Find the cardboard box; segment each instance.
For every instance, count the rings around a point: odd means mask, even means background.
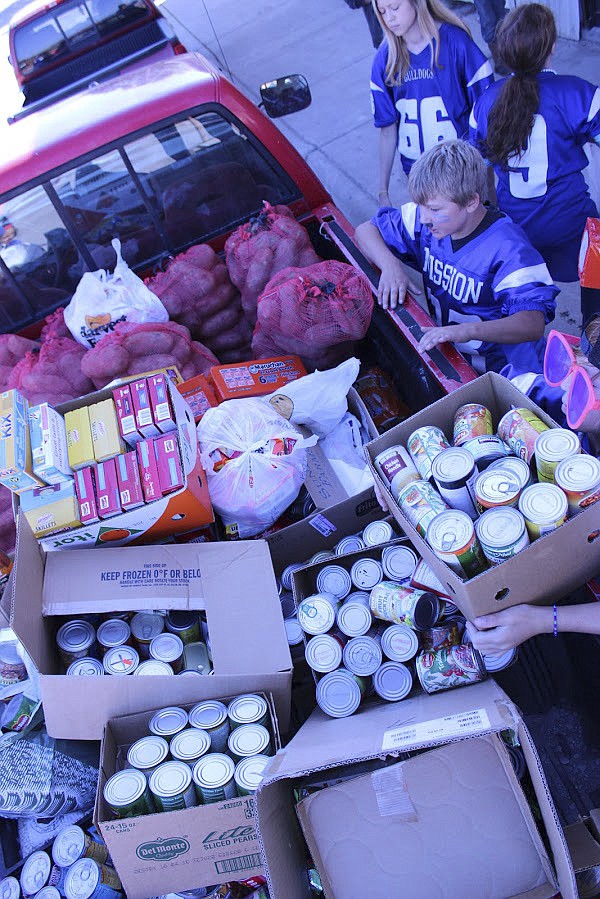
[[[254,799],[249,796],[172,812],[165,812],[116,821],[104,801],[103,790],[107,779],[123,766],[124,750],[139,738],[149,734],[148,723],[154,712],[111,719],[104,729],[94,821],[102,836],[129,899],[144,899],[154,893],[171,893],[232,879],[241,880],[264,873],[253,813]],[[280,746],[277,721],[271,696],[266,695],[270,714],[270,728],[276,749]],[[163,847],[170,842],[175,850],[165,859]],[[228,703],[235,695],[221,696],[215,693],[213,697]],[[188,703],[183,706],[188,710],[196,703]]]
[[[126,448],[125,443],[121,436],[115,405],[113,399],[107,399],[89,406],[90,426],[95,458],[96,462],[101,462],[125,452]]]
[[[80,512],[81,524],[87,526],[95,523],[99,521],[94,482],[94,470],[89,466],[75,471],[75,486]]]
[[[45,535],[63,531],[81,525],[80,512],[73,479],[64,482],[32,488],[21,494],[21,507],[30,526],[35,535],[39,537]]]
[[[52,407],[47,402],[28,408],[28,420],[30,432],[31,446],[34,473],[48,484],[60,483],[73,478],[73,472],[68,462],[68,454],[65,423],[63,417]]]
[[[163,496],[181,488],[183,484],[183,475],[179,459],[179,453],[176,435],[165,435],[165,436],[155,439],[154,443],[158,469],[160,486]]]
[[[136,451],[133,450],[116,457],[116,469],[120,503],[124,511],[128,511],[136,509],[144,504],[144,496],[141,484]]]
[[[251,691],[272,692],[281,728],[288,728],[292,667],[273,570],[265,541],[131,547],[126,549],[84,550],[78,553],[44,553],[20,512],[18,525],[16,559],[13,581],[14,597],[12,626],[38,668],[48,734],[69,739],[101,739],[104,723],[112,717],[148,710],[157,706],[157,696],[166,706]],[[56,622],[52,616],[131,610],[147,608],[206,610],[215,674],[207,678],[158,677],[150,682],[144,677],[68,677],[63,674],[55,643]]]
[[[145,501],[150,502],[162,496],[157,458],[155,448],[154,439],[150,440],[143,440],[138,443],[136,448],[140,473],[140,478]]]
[[[350,717],[333,721],[317,709],[288,745],[275,756],[256,795],[257,821],[272,899],[308,899],[312,896],[306,875],[307,853],[294,806],[292,787],[315,771],[322,780],[330,769],[422,749],[432,750],[344,785],[333,795],[314,794],[300,810],[309,844],[315,853],[327,899],[346,899],[350,896],[391,896],[399,883],[407,896],[437,896],[453,899],[460,894],[493,897],[553,897],[559,889],[564,899],[577,897],[573,870],[534,744],[515,706],[492,679],[472,686],[429,696],[422,694],[398,703],[371,704]],[[512,728],[521,744],[554,860],[547,854],[504,746],[496,733]],[[348,892],[341,878],[357,870],[362,868]]]
[[[212,387],[206,377],[199,375],[178,385],[177,388],[189,405],[194,417],[195,422],[198,423],[208,408],[215,407],[219,404]]]
[[[600,502],[591,506],[552,532],[538,539],[517,555],[465,582],[437,557],[404,516],[374,468],[373,460],[381,452],[396,444],[406,445],[408,436],[418,427],[426,425],[438,426],[448,435],[452,434],[454,413],[464,403],[481,403],[490,409],[495,428],[504,413],[513,407],[527,407],[552,428],[557,424],[508,380],[495,373],[486,373],[472,382],[459,388],[368,444],[366,451],[372,471],[388,500],[390,509],[402,529],[410,538],[418,552],[432,569],[453,601],[468,619],[521,603],[550,604],[565,595],[597,573],[600,554]]]
[[[146,378],[141,378],[130,383],[131,394],[136,425],[137,430],[146,438],[159,436],[161,432],[154,422],[148,389],[148,383]]]
[[[167,496],[111,519],[109,523],[100,522],[82,527],[64,534],[42,539],[40,544],[47,551],[110,545],[119,545],[149,543],[169,537],[198,530],[214,520],[205,474],[201,464],[193,417],[186,403],[170,381],[169,388],[178,424],[178,442],[185,484],[182,489]],[[108,387],[84,397],[61,405],[57,411],[65,413],[82,405],[89,406],[101,400],[112,397],[113,387]]]
[[[9,390],[0,393],[0,483],[17,494],[32,487],[43,486],[43,480],[34,474],[28,418],[28,402],[17,390]]]
[[[177,429],[177,425],[170,400],[167,384],[167,376],[162,373],[147,377],[149,395],[153,418],[154,422],[162,433],[168,433]]]
[[[129,384],[123,384],[113,390],[113,399],[115,406],[120,434],[127,443],[132,446],[144,438],[137,430],[131,390]]]
[[[84,467],[92,465],[95,461],[89,414],[89,409],[87,405],[79,406],[65,411],[65,423],[67,439],[69,465],[74,470],[78,470]]]
[[[98,514],[101,519],[107,519],[115,516],[121,513],[122,509],[120,501],[116,463],[114,459],[109,459],[96,465],[94,470],[96,491],[97,508]]]
[[[215,388],[218,399],[222,401],[235,398],[266,395],[276,392],[290,382],[307,374],[305,367],[299,357],[290,355],[215,366],[210,369],[210,377]]]

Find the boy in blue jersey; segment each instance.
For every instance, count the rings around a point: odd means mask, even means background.
[[[414,201],[398,209],[383,207],[371,221],[361,224],[354,235],[362,250],[381,270],[377,301],[385,308],[393,308],[404,300],[408,284],[408,276],[403,263],[422,272],[430,311],[438,326],[426,330],[418,348],[424,353],[442,342],[453,342],[479,372],[500,370],[510,362],[520,371],[541,371],[544,347],[543,336],[545,324],[553,319],[557,292],[545,263],[521,230],[504,214],[483,204],[487,178],[485,162],[476,149],[464,141],[456,140],[436,144],[415,163],[409,177],[409,190]]]

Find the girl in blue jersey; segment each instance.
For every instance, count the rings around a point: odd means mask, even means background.
[[[385,39],[378,51],[372,66],[371,86],[375,128],[380,130],[379,160],[380,164],[379,205],[389,205],[389,183],[397,146],[406,174],[421,154],[439,141],[467,136],[469,113],[474,103],[493,80],[491,65],[472,39],[466,26],[437,0],[372,0],[383,30]]]
[[[471,118],[471,139],[493,165],[498,178],[497,190],[498,206],[520,225],[546,262],[553,279],[566,282],[578,280],[577,262],[581,238],[587,217],[599,215],[589,193],[582,171],[589,163],[583,147],[586,142],[600,142],[600,89],[579,77],[558,74],[547,67],[557,36],[553,13],[540,3],[529,3],[511,10],[497,28],[497,52],[515,75],[494,84],[476,103]],[[595,310],[598,294],[582,292],[582,309],[585,321]]]

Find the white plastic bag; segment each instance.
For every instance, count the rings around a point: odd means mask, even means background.
[[[369,440],[368,436],[363,430],[358,419],[347,412],[339,424],[324,438],[318,443],[333,469],[337,477],[349,496],[354,495],[373,485],[373,480],[364,455],[363,444]]]
[[[270,527],[298,495],[306,474],[306,447],[316,444],[317,437],[304,438],[286,421],[259,399],[247,398],[230,400],[206,411],[197,427],[202,462],[207,475],[209,491],[212,503],[228,530],[242,538],[253,536]]]
[[[126,321],[137,323],[160,322],[168,322],[168,312],[158,297],[149,290],[143,282],[129,267],[121,255],[121,242],[117,239],[112,239],[112,245],[118,260],[112,275],[104,270],[84,273],[70,302],[64,312],[65,322],[74,339],[88,349],[94,347],[103,336],[112,332],[117,322]]]

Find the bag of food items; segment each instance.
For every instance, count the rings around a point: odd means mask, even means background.
[[[28,353],[39,349],[38,343],[15,334],[2,334],[0,337],[0,390],[6,390],[10,376],[15,367]]]
[[[70,337],[53,337],[45,341],[26,354],[24,358],[15,366],[8,380],[8,387],[18,389],[33,406],[46,401],[53,406],[76,398],[94,390],[94,385],[88,376],[82,371],[82,362],[88,351]]]

